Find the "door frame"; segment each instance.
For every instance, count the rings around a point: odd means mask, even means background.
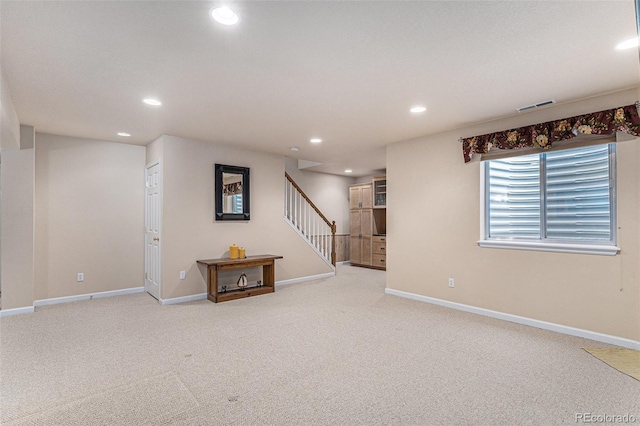
[[[154,297],[148,290],[147,285],[147,277],[148,272],[147,268],[148,262],[147,254],[148,240],[147,229],[148,211],[149,210],[147,193],[149,173],[149,169],[157,165],[158,167],[158,209],[159,220],[158,227],[158,238],[160,238],[158,242],[158,262],[159,266],[158,271],[158,296],[157,300],[161,303],[162,261],[162,240],[161,236],[162,232],[162,227],[163,185],[162,162],[160,159],[148,163],[145,167],[145,202],[144,235],[144,243],[145,247],[144,262],[144,268],[143,287],[147,293]]]

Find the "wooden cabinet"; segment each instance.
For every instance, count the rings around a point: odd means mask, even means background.
[[[373,213],[372,208],[357,208],[350,210],[350,261],[352,264],[371,265],[372,257],[371,249],[372,245]]]
[[[371,184],[362,184],[358,185],[350,186],[349,193],[350,205],[350,209],[364,209],[373,207],[373,193]]]
[[[377,176],[371,183],[354,185],[350,186],[349,194],[350,198],[350,264],[357,266],[362,266],[382,269],[386,269],[386,176]]]
[[[378,267],[386,269],[386,236],[381,236],[377,235],[372,237],[372,253],[373,251],[372,260],[372,265]]]

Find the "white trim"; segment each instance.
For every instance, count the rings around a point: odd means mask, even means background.
[[[484,163],[479,166],[480,172],[480,216],[480,240],[484,241],[486,238],[486,199],[485,195],[486,191],[486,170],[485,172],[486,163]]]
[[[33,305],[29,307],[16,308],[10,309],[6,309],[0,310],[0,318],[9,316],[34,313],[35,309]]]
[[[293,284],[309,281],[321,279],[334,277],[336,272],[332,272],[328,273],[315,275],[291,279],[286,280],[276,281],[276,287]]]
[[[572,336],[584,338],[632,349],[640,350],[640,342],[620,337],[572,327],[505,313],[482,308],[444,300],[415,294],[393,289],[386,288],[385,293],[387,294],[424,302],[462,311],[507,321],[538,328]]]
[[[70,296],[46,299],[36,300],[34,302],[34,306],[38,307],[57,304],[73,302],[86,300],[90,300],[94,298],[100,298],[126,295],[144,292],[144,287],[135,287],[133,288],[101,292]]]
[[[161,305],[170,305],[183,303],[207,299],[207,293],[198,294],[180,297],[167,299],[160,299],[159,301]]]
[[[145,208],[144,217],[144,245],[145,249],[144,260],[144,269],[145,274],[143,278],[143,286],[146,292],[147,284],[147,266],[148,262],[147,255],[148,237],[147,233],[148,203],[148,198],[147,194],[148,186],[149,169],[157,165],[158,167],[158,180],[159,178],[158,191],[159,224],[158,227],[158,262],[160,266],[158,273],[158,294],[151,296],[160,300],[162,284],[162,248],[163,200],[163,168],[162,157],[161,157],[144,166],[145,168],[145,178],[144,182],[145,186],[144,201]]]
[[[598,245],[583,245],[577,244],[555,243],[532,241],[494,240],[481,240],[477,242],[480,247],[506,249],[526,250],[582,254],[605,255],[612,256],[618,254],[621,250],[618,246]]]

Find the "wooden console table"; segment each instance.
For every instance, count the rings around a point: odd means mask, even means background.
[[[274,264],[276,259],[282,259],[284,256],[272,255],[257,255],[239,259],[234,259],[224,258],[220,259],[198,260],[197,263],[207,266],[207,277],[208,299],[216,303],[236,299],[274,292],[275,288],[275,269]],[[263,266],[262,282],[262,286],[249,286],[244,289],[235,289],[224,292],[219,292],[218,287],[218,272],[228,270],[248,268]]]

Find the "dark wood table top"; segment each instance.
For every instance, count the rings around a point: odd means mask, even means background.
[[[266,261],[278,259],[282,259],[284,256],[276,255],[267,254],[263,255],[246,256],[245,258],[232,259],[228,258],[211,259],[205,260],[197,260],[197,263],[210,266],[213,265],[225,265],[240,264]]]

